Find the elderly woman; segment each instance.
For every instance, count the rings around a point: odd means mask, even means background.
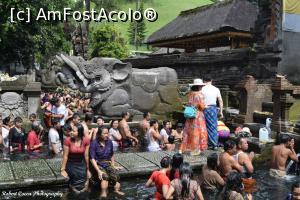
[[[189,96],[188,104],[191,106],[194,106],[197,110],[195,118],[187,119],[186,120],[183,132],[183,140],[181,144],[180,151],[181,152],[187,151],[191,151],[192,156],[193,155],[199,155],[201,150],[206,150],[207,148],[208,136],[207,132],[205,119],[203,111],[205,107],[204,101],[204,97],[201,91],[201,90],[204,85],[202,79],[195,79],[193,84],[190,85],[191,89]]]
[[[66,138],[64,145],[63,159],[61,169],[61,175],[65,177],[69,177],[69,186],[72,192],[78,193],[85,192],[88,188],[89,179],[90,175],[89,168],[89,161],[88,157],[89,147],[89,139],[84,136],[84,127],[80,124],[75,125],[70,133],[70,137]]]
[[[116,174],[116,170],[121,169],[115,166],[114,157],[113,144],[109,137],[109,133],[108,129],[103,127],[101,129],[99,126],[96,139],[91,142],[90,151],[90,160],[94,168],[93,179],[96,179],[97,182],[100,182],[100,186],[101,192],[100,198],[106,198],[107,194],[108,184],[111,183],[114,187],[114,191],[119,195],[125,195],[120,190],[119,176]]]

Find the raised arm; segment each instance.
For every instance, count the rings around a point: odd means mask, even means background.
[[[220,92],[220,90],[217,98],[219,103],[220,109],[220,113],[222,119],[223,117],[223,102],[222,97]]]

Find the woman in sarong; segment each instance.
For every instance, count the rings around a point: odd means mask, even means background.
[[[123,196],[124,194],[120,190],[119,176],[116,171],[122,168],[116,166],[114,158],[113,144],[109,137],[109,133],[108,129],[104,127],[102,128],[99,127],[97,133],[97,138],[91,142],[90,151],[90,160],[93,167],[92,173],[93,175],[93,181],[100,183],[100,187],[101,191],[100,198],[106,198],[108,191],[107,192],[109,184],[114,187],[114,192],[119,195]]]
[[[69,177],[69,186],[72,191],[78,194],[87,191],[89,183],[90,172],[89,169],[89,162],[88,155],[90,142],[88,138],[84,136],[84,129],[82,125],[78,124],[72,128],[72,130],[70,133],[70,137],[66,138],[64,145],[63,159],[61,169],[61,175],[65,177]]]
[[[204,85],[202,79],[195,79],[193,84],[190,85],[192,90],[189,95],[189,99],[188,104],[191,106],[195,106],[197,110],[196,117],[192,119],[186,119],[185,126],[183,132],[183,140],[180,148],[180,152],[191,151],[192,156],[193,155],[199,155],[202,150],[206,150],[207,148],[207,142],[208,138],[205,120],[204,116],[203,111],[205,107],[204,102],[204,97],[202,93],[201,94],[201,89]]]

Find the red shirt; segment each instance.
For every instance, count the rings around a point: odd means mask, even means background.
[[[69,162],[80,162],[84,160],[84,154],[87,147],[90,143],[90,140],[86,137],[83,138],[83,141],[82,141],[80,146],[79,147],[75,145],[75,142],[72,142],[71,138],[69,137],[67,137],[64,142],[64,145],[68,147],[69,147],[68,163]]]
[[[35,145],[39,145],[40,144],[40,140],[35,132],[36,131],[31,130],[28,134],[27,139],[27,150],[30,152],[40,152],[40,148],[33,150],[30,149],[33,148]]]
[[[163,196],[162,187],[163,185],[167,185],[170,186],[170,181],[168,177],[163,173],[159,171],[154,171],[151,176],[150,178],[155,184],[157,191],[156,191],[154,196],[155,200],[164,200]]]

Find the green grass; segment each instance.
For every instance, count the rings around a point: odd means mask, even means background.
[[[158,14],[158,19],[154,22],[148,22],[146,19],[146,37],[147,37],[156,31],[176,18],[181,11],[190,9],[205,5],[213,3],[209,0],[149,0],[144,2],[144,9],[151,8],[155,9]],[[123,37],[128,41],[128,33],[129,22],[114,22],[116,23],[110,22],[119,28],[120,32],[121,32]],[[119,7],[124,11],[128,11],[129,8],[134,9],[136,7],[135,3],[125,3],[121,1]],[[142,47],[138,49],[143,51],[147,50],[146,46],[142,46]],[[135,46],[129,45],[131,50],[135,50]],[[92,26],[97,26],[102,24],[97,24],[93,23]]]
[[[300,100],[297,100],[290,109],[289,116],[289,120],[292,121],[299,121],[300,119]]]

